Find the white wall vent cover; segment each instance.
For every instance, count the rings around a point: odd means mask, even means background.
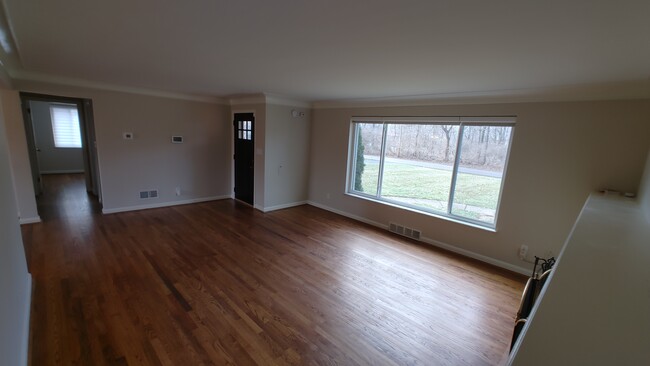
[[[397,234],[417,240],[420,240],[421,234],[422,233],[418,230],[406,227],[403,226],[395,223],[389,223],[389,231],[393,232]]]

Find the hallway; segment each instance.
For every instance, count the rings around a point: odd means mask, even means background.
[[[55,219],[65,219],[69,220],[80,219],[94,215],[101,215],[101,210],[100,205],[96,197],[86,191],[85,178],[83,173],[77,174],[52,174],[42,175],[43,189],[43,193],[37,197],[37,206],[40,217],[45,222]]]

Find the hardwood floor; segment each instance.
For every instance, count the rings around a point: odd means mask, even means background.
[[[507,353],[515,315],[523,286],[524,277],[445,252],[310,206],[303,206],[265,214],[231,200],[101,216],[78,176],[45,176],[45,193],[38,203],[43,223],[23,226],[27,256],[34,283],[31,331],[31,365],[465,365],[499,364]]]

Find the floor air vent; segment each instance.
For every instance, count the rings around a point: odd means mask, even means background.
[[[420,240],[421,234],[422,233],[418,230],[402,226],[402,225],[397,224],[393,223],[389,223],[389,231],[396,233],[400,235],[408,237],[413,239]]]
[[[148,191],[139,191],[140,199],[157,198],[158,196],[158,190],[152,190]]]

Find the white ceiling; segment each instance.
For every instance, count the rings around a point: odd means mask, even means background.
[[[18,51],[2,55],[10,75],[45,75],[172,92],[214,96],[227,96],[265,92],[306,101],[410,96],[452,93],[485,93],[516,89],[557,88],[571,86],[628,82],[647,83],[650,78],[650,0],[610,0],[430,0],[426,1],[368,0],[124,0],[102,1],[76,0],[41,1],[37,0],[3,0],[9,35]]]

